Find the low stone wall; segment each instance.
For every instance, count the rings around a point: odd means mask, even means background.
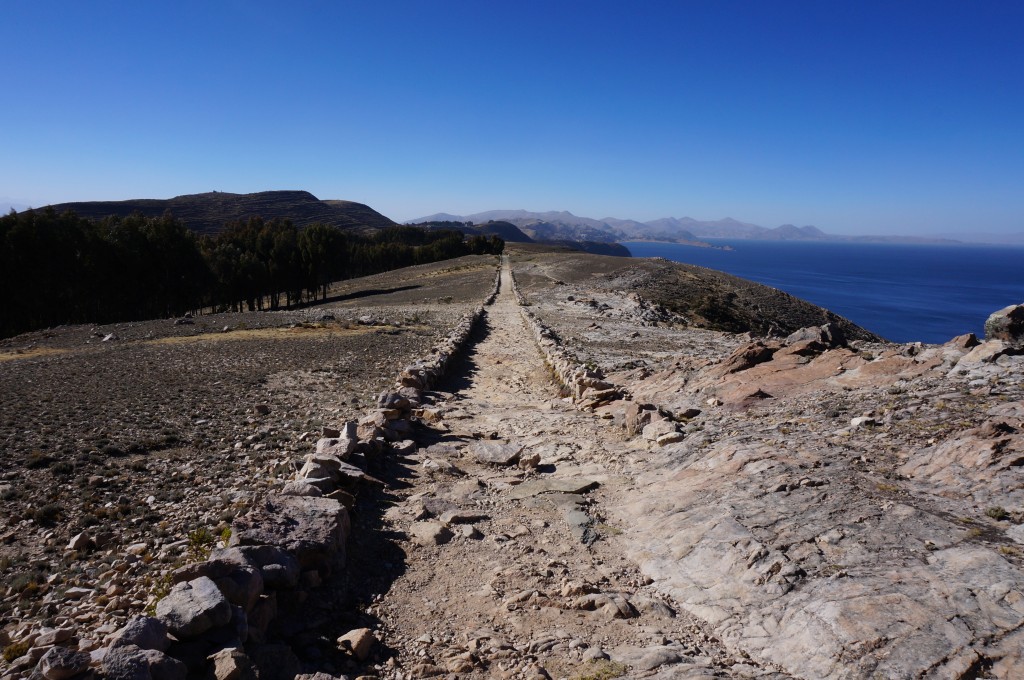
[[[49,649],[34,667],[39,676],[63,680],[90,677],[98,666],[101,676],[113,678],[161,678],[173,680],[197,677],[236,680],[257,677],[304,678],[295,650],[286,641],[302,642],[305,633],[336,618],[344,596],[337,586],[344,581],[347,545],[352,529],[349,513],[361,484],[384,485],[369,473],[376,457],[415,451],[414,423],[423,416],[422,395],[446,373],[454,356],[466,347],[474,329],[498,294],[501,274],[499,268],[493,288],[481,306],[463,317],[446,338],[435,346],[429,356],[401,370],[394,389],[381,395],[375,409],[337,429],[325,428],[312,453],[305,456],[294,478],[233,522],[228,543],[212,551],[205,561],[185,565],[172,572],[148,614],[136,616],[109,638],[106,645],[88,654],[57,645]],[[376,642],[368,628],[348,632],[337,640],[339,650],[365,662]]]
[[[511,278],[512,290],[519,305],[521,314],[531,330],[540,349],[557,380],[567,389],[575,404],[581,409],[592,410],[597,407],[615,400],[629,399],[620,387],[606,380],[600,372],[584,365],[573,353],[566,349],[557,334],[528,309],[529,304],[519,288],[513,272]]]
[[[514,294],[520,306],[520,312],[533,333],[536,341],[555,377],[569,393],[578,408],[591,411],[616,401],[625,402],[616,421],[630,437],[640,435],[650,442],[661,446],[680,441],[684,436],[677,422],[669,412],[660,410],[656,405],[637,403],[626,388],[606,380],[600,372],[587,367],[570,351],[566,349],[557,334],[528,309],[529,304],[520,290],[513,272],[511,279]],[[690,417],[695,414],[687,412],[684,417]]]

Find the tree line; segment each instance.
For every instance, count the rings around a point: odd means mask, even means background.
[[[289,220],[253,218],[231,222],[217,235],[198,236],[170,214],[159,217],[137,215],[91,220],[46,209],[9,213],[0,220],[0,337],[66,323],[102,323],[176,316],[209,308],[218,311],[273,309],[326,298],[330,282],[471,254],[499,254],[505,245],[499,237],[465,236],[456,230],[437,230],[397,226],[365,235],[318,223],[298,230]]]

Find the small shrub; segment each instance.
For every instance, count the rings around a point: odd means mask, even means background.
[[[209,555],[216,540],[213,534],[205,527],[201,527],[187,534],[188,545],[188,549],[190,556],[199,561],[205,560]]]
[[[150,616],[155,616],[157,603],[169,594],[172,586],[171,574],[167,573],[156,579],[152,584],[152,594],[153,600],[149,603],[145,609],[145,613]]]
[[[104,456],[111,457],[122,457],[126,455],[125,451],[120,448],[112,444],[108,444],[102,447],[101,452]]]
[[[24,464],[25,467],[29,469],[38,469],[48,467],[53,461],[52,457],[37,449],[29,453]]]
[[[626,676],[629,668],[620,663],[607,660],[599,660],[591,663],[589,668],[584,672],[574,677],[574,680],[612,680],[612,679]]]
[[[53,473],[57,475],[66,476],[72,474],[74,471],[74,465],[68,461],[61,461],[51,466],[50,468]]]
[[[15,643],[13,643],[5,647],[2,654],[5,661],[9,663],[22,656],[28,651],[29,647],[28,640]]]
[[[61,507],[55,504],[46,504],[34,510],[32,514],[32,519],[38,524],[49,527],[54,525],[61,515],[62,512]]]
[[[987,516],[998,521],[1006,519],[1008,515],[1007,511],[1001,506],[992,506],[987,509],[985,513]]]

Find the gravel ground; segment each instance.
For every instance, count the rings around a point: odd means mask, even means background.
[[[0,646],[21,639],[30,627],[74,625],[78,630],[91,630],[97,638],[143,608],[159,585],[151,575],[213,542],[234,517],[265,491],[291,476],[293,462],[310,449],[321,428],[355,418],[372,406],[378,393],[392,384],[401,367],[424,355],[466,313],[479,304],[493,282],[495,258],[470,257],[344,282],[332,288],[327,302],[295,311],[221,314],[99,326],[59,327],[0,341],[0,445],[5,465],[0,475]],[[93,541],[75,550],[69,542],[82,531]]]

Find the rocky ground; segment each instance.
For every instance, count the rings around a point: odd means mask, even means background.
[[[1024,353],[1001,341],[961,337],[941,346],[889,345],[842,320],[764,290],[664,264],[514,247],[499,295],[467,354],[415,409],[416,445],[398,442],[387,456],[351,458],[372,476],[353,501],[344,596],[294,604],[328,620],[278,658],[278,667],[333,677],[676,678],[935,678],[1021,677],[1024,646],[1024,495],[1020,470],[1024,461]],[[40,657],[54,645],[90,650],[151,600],[162,573],[212,544],[231,519],[244,530],[255,496],[283,486],[319,429],[362,414],[409,360],[422,355],[489,291],[495,269],[480,259],[346,283],[327,306],[282,314],[281,322],[254,327],[265,315],[197,319],[209,332],[166,321],[114,329],[60,329],[0,345],[4,440],[11,461],[3,477],[4,645]],[[667,278],[724,294],[733,308],[725,327],[745,318],[756,331],[776,311],[767,337],[708,329],[716,320],[688,302],[680,306],[650,292]],[[11,679],[33,664],[13,657]],[[209,670],[222,680],[232,676],[218,662]],[[81,530],[89,539],[77,549],[69,544]],[[513,271],[524,303],[511,290]],[[264,662],[259,677],[277,677]]]
[[[81,648],[88,649],[150,603],[167,568],[205,553],[220,539],[233,518],[268,490],[284,483],[325,426],[334,426],[365,413],[402,367],[423,354],[475,305],[494,278],[494,258],[472,257],[339,284],[327,303],[296,311],[213,315],[94,327],[61,327],[0,341],[0,440],[4,463],[0,481],[0,643],[5,647],[24,641],[32,629],[74,627]]]

